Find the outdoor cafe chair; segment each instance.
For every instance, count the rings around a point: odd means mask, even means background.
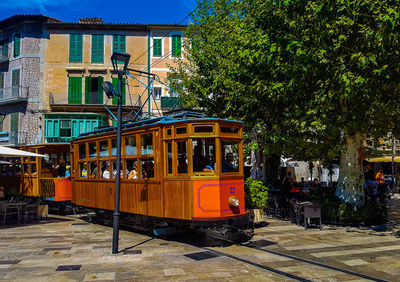
[[[304,216],[305,228],[307,231],[307,227],[308,219],[319,219],[319,226],[321,231],[322,229],[321,208],[322,207],[318,204],[311,204],[304,206]]]
[[[20,222],[20,215],[18,206],[12,206],[5,202],[0,202],[0,215],[3,215],[3,226],[5,225],[7,216],[11,216],[16,215],[18,216],[18,222]]]
[[[34,221],[35,220],[39,219],[39,214],[38,209],[40,202],[38,201],[35,202],[31,204],[28,204],[25,209],[25,215],[28,219],[29,222],[31,220],[31,216],[33,216]],[[24,218],[25,220],[25,217]]]

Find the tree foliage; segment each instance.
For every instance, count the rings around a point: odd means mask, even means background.
[[[183,100],[189,106],[206,109],[208,114],[243,120],[248,128],[256,128],[262,135],[261,147],[268,153],[283,154],[306,160],[331,159],[346,151],[346,141],[356,135],[379,138],[391,132],[399,132],[400,117],[399,72],[399,54],[400,8],[398,1],[388,0],[284,0],[205,0],[200,3],[188,28],[185,60],[180,61],[170,78],[186,90]]]

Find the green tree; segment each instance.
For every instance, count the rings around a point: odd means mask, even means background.
[[[367,137],[378,138],[399,130],[400,119],[398,114],[400,105],[399,84],[399,30],[400,8],[397,1],[381,0],[320,0],[316,1],[294,0],[207,0],[200,3],[187,32],[186,60],[180,61],[170,78],[187,90],[183,98],[186,105],[206,109],[209,114],[243,120],[248,128],[257,128],[262,134],[260,145],[268,153],[290,155],[303,160],[323,159],[328,160],[340,155],[341,171],[337,193],[342,200],[352,203],[363,203],[364,180],[362,167],[363,143]]]

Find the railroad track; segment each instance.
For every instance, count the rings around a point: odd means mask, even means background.
[[[268,253],[274,255],[283,257],[321,268],[339,272],[345,274],[353,276],[357,278],[373,281],[382,282],[387,282],[388,280],[383,279],[359,273],[345,269],[303,258],[276,251],[266,249],[259,247],[253,246],[250,244],[236,244],[244,248],[249,248],[254,249],[258,251]],[[299,281],[313,281],[311,278],[303,277],[286,272],[270,266],[246,259],[233,255],[227,253],[222,251],[216,250],[210,247],[201,246],[196,242],[184,242],[185,240],[181,242],[196,247],[213,254],[220,256],[225,257],[266,270],[274,273],[281,276]],[[235,244],[235,243],[228,240],[210,236],[207,237],[224,242],[231,244]]]

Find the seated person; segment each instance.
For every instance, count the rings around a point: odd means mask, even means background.
[[[235,171],[235,169],[233,165],[234,157],[233,158],[233,153],[227,153],[225,158],[226,159],[222,161],[222,172],[230,172]]]
[[[83,164],[83,168],[81,172],[81,177],[86,178],[88,177],[87,163],[86,162]],[[65,173],[64,174],[65,176]]]
[[[144,166],[143,170],[142,171],[142,179],[154,178],[154,165],[152,161],[147,161]]]
[[[98,171],[97,165],[95,164],[93,165],[95,166],[94,169],[93,168],[92,172],[90,176],[91,179],[97,179]]]
[[[66,167],[65,177],[68,178],[72,177],[71,176],[71,172],[70,171],[71,167],[72,166],[68,165]]]
[[[109,164],[106,164],[106,167],[102,175],[103,178],[106,179],[110,179],[110,171]]]
[[[133,180],[138,179],[137,163],[135,162],[132,169],[130,171],[127,178],[129,179],[127,180]]]

